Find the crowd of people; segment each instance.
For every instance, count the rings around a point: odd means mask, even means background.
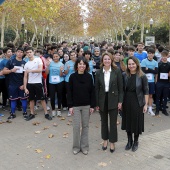
[[[3,111],[7,109],[7,103],[9,103],[10,109],[10,115],[7,120],[16,119],[16,109],[22,109],[23,113],[23,117],[27,122],[35,118],[35,111],[37,108],[37,101],[40,101],[44,111],[44,115],[47,120],[51,120],[56,116],[61,117],[63,111],[68,111],[67,116],[73,116],[73,154],[78,154],[81,150],[84,155],[88,154],[89,146],[88,137],[89,119],[94,110],[99,111],[101,118],[101,136],[104,142],[102,148],[105,151],[110,141],[110,151],[112,154],[115,150],[115,143],[118,139],[117,130],[117,115],[119,114],[122,118],[122,130],[126,130],[127,134],[128,140],[125,150],[137,151],[138,147],[138,140],[139,136],[144,130],[144,113],[154,116],[160,117],[160,110],[165,116],[169,116],[167,109],[167,100],[170,99],[170,85],[169,81],[170,73],[170,53],[168,49],[158,44],[147,47],[141,42],[132,46],[110,43],[104,41],[100,43],[76,43],[70,44],[64,41],[60,44],[45,44],[44,47],[39,47],[35,50],[26,43],[17,48],[10,42],[6,47],[0,50],[0,92],[2,95],[2,101],[1,106]],[[27,113],[28,103],[30,108],[30,114]],[[50,101],[51,109],[48,105],[48,101]],[[153,111],[155,106],[157,111]],[[110,119],[108,122],[108,114]]]

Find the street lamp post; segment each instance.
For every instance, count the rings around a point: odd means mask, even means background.
[[[22,32],[21,44],[25,43],[24,42],[24,33],[25,21],[24,17],[22,17],[21,22],[21,34]]]
[[[152,35],[152,31],[151,33],[153,24],[153,19],[151,18],[149,22],[150,24],[150,32]]]
[[[25,37],[26,41],[27,43],[27,29],[25,29],[25,30],[26,39]]]
[[[49,41],[49,36],[48,38],[49,34],[48,36],[49,31],[49,27],[47,25],[46,29],[47,35],[47,44]]]

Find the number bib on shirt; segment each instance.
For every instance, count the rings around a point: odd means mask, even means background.
[[[160,79],[163,79],[167,80],[168,78],[168,73],[160,73]]]
[[[52,83],[59,83],[60,81],[60,76],[51,76],[51,79]]]
[[[147,76],[148,80],[152,80],[152,77],[153,75],[149,73],[147,75],[146,73],[146,78]]]

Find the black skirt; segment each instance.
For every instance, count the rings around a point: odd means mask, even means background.
[[[130,132],[136,134],[142,134],[143,131],[144,133],[144,119],[143,106],[140,106],[138,102],[138,99],[136,93],[136,75],[132,75],[127,84],[126,92],[125,93],[123,105],[122,122],[122,130],[126,130],[126,132]]]

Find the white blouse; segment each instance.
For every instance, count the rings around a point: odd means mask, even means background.
[[[110,74],[111,72],[111,66],[110,68],[107,72],[103,67],[104,78],[105,88],[105,92],[108,92],[109,90]]]

